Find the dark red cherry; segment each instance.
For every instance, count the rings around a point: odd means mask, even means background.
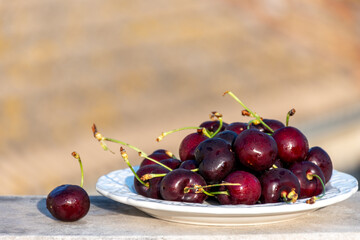
[[[173,154],[170,152],[166,150],[162,149],[159,149],[148,155],[148,157],[158,161],[171,158],[174,158]],[[154,162],[149,159],[146,158],[141,162],[140,167],[147,165],[154,164]]]
[[[199,127],[201,127],[205,128],[209,131],[214,133],[215,132],[217,131],[220,125],[220,122],[217,120],[213,121],[206,121],[200,124]],[[228,124],[224,122],[222,124],[222,129],[221,127],[220,131],[223,131]]]
[[[68,185],[62,185],[57,187],[49,193],[46,200],[46,204],[47,208],[53,217],[62,221],[74,221],[78,220],[83,217],[88,213],[90,206],[90,200],[88,195],[86,191],[81,187],[77,185],[72,185],[66,184]]]
[[[184,138],[180,144],[179,151],[179,156],[181,161],[184,161],[190,159],[195,159],[194,153],[196,148],[199,144],[201,142],[207,139],[209,139],[201,132],[195,132],[197,133],[192,133],[188,135]]]
[[[279,129],[275,131],[273,135],[272,135],[275,140],[277,144],[278,152],[278,156],[283,162],[287,164],[291,164],[295,162],[304,160],[309,150],[309,146],[308,141],[304,134],[296,128],[288,126],[289,127],[284,127]]]
[[[331,159],[327,152],[320,147],[316,146],[311,148],[310,149],[305,159],[307,161],[308,161],[312,162],[318,166],[319,166],[323,173],[325,178],[325,183],[327,183],[330,179],[332,175],[333,169],[333,167]]]
[[[324,175],[323,174],[320,168],[315,164],[311,162],[307,161],[302,161],[304,162],[297,162],[291,165],[289,169],[291,171],[296,175],[299,181],[300,185],[300,193],[299,198],[306,198],[319,195],[323,192],[323,187],[320,180],[318,178],[314,177],[312,177],[311,181],[308,177],[308,174],[315,174],[320,177],[323,182],[325,181]]]
[[[206,184],[205,180],[198,174],[189,170],[180,168],[174,170],[170,172],[165,176],[161,182],[160,187],[160,191],[161,195],[164,200],[185,202],[198,203],[203,203],[207,196],[207,195],[201,192],[197,192],[194,188],[196,186],[205,186]]]
[[[285,127],[285,126],[281,121],[273,119],[263,119],[263,122],[267,125],[274,131],[275,131],[281,128]],[[251,127],[256,128],[261,131],[267,133],[273,133],[261,123],[257,125],[253,125],[252,123]]]
[[[199,172],[204,178],[208,183],[218,183],[224,178],[232,171],[235,164],[235,156],[231,149],[231,147],[225,140],[218,138],[212,138],[205,140],[199,144],[195,151],[195,158],[199,165]]]
[[[179,167],[181,163],[181,161],[177,159],[173,158],[169,158],[167,159],[163,159],[159,161],[159,162],[172,169],[175,169]],[[143,167],[149,165],[158,164],[152,161],[148,161],[144,162],[144,160],[140,166],[141,167]],[[147,158],[146,160],[148,160]]]
[[[171,157],[173,157],[172,153],[165,149],[158,149],[152,152],[154,153],[151,154],[161,154]]]
[[[232,147],[235,140],[238,134],[233,131],[229,130],[225,130],[221,132],[220,132],[215,136],[213,137],[216,138],[220,138],[224,140]]]
[[[197,169],[198,168],[198,164],[196,160],[191,159],[192,160],[188,159],[190,160],[187,160],[181,163],[182,164],[178,167],[181,168],[189,170]]]
[[[148,186],[146,186],[141,183],[135,178],[134,179],[134,187],[137,193],[143,196],[156,199],[161,199],[160,188],[160,183],[163,177],[155,177],[144,182],[148,184]],[[153,165],[148,165],[141,167],[137,170],[136,174],[141,178],[146,174],[165,174],[169,172],[169,170],[161,166],[156,164],[151,164]]]
[[[226,126],[225,130],[228,130],[233,131],[238,134],[247,129],[248,123],[238,122],[234,122],[232,123],[231,123],[227,126]]]
[[[227,204],[244,204],[251,205],[256,203],[259,199],[261,195],[261,185],[259,181],[255,176],[250,173],[243,171],[236,171],[231,173],[224,179],[224,183],[234,183],[240,185],[227,185],[219,187],[219,191],[225,191],[229,194],[220,194],[216,196],[219,202],[224,205]]]
[[[292,192],[298,195],[300,194],[300,184],[298,179],[290,170],[283,168],[274,168],[270,170],[265,172],[260,178],[262,188],[261,201],[263,203],[274,203],[282,201],[291,201],[292,199],[297,200],[297,195],[290,196],[288,195]]]
[[[247,129],[240,133],[235,140],[233,147],[235,153],[241,164],[247,167],[256,171],[261,171],[269,169],[274,163],[276,159],[277,155],[277,146],[275,141],[272,137],[267,134],[255,129]]]
[[[277,167],[278,168],[285,168],[283,162],[278,158],[277,158],[274,163],[273,166]]]

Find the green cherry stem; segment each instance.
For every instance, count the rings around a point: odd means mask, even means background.
[[[140,149],[125,142],[110,138],[104,137],[103,137],[101,133],[98,132],[96,127],[95,124],[93,124],[92,129],[94,136],[101,144],[104,150],[110,150],[105,143],[105,141],[107,141],[120,144],[128,147],[134,150],[139,153],[140,156],[146,158],[163,167],[171,171],[172,171],[172,169],[156,160],[148,157],[148,156],[145,152]]]
[[[239,186],[242,184],[238,183],[231,183],[223,182],[223,183],[208,185],[204,186],[196,185],[193,187],[186,187],[185,189],[188,191],[192,190],[196,190],[197,192],[201,192],[206,191],[203,189],[208,188],[224,186]],[[225,193],[221,191],[220,195]],[[213,193],[217,193],[215,192],[210,192]]]
[[[250,116],[252,116],[258,120],[260,122],[272,133],[274,132],[272,128],[271,128],[264,122],[263,121],[260,116],[252,111],[237,97],[230,91],[226,91],[223,95],[227,94],[229,95],[236,101],[240,104],[241,104],[243,108],[250,113]]]
[[[141,152],[139,152],[139,156],[143,157],[163,167],[170,171],[174,170],[164,164],[152,158],[148,157],[145,153]]]
[[[215,111],[211,113],[210,117],[211,119],[216,118],[219,120],[219,128],[213,133],[208,131],[206,128],[202,127],[185,127],[179,128],[165,132],[162,132],[160,136],[156,138],[156,141],[159,142],[166,136],[173,133],[185,130],[194,129],[196,129],[199,133],[201,132],[206,136],[209,138],[211,138],[215,136],[221,129],[223,125],[222,115],[219,113]]]
[[[145,181],[158,177],[163,177],[167,175],[167,173],[158,173],[160,174],[152,173],[147,173],[149,174],[144,174],[141,178],[141,180]]]
[[[216,195],[211,192],[209,192],[204,189],[200,190],[203,191],[201,192],[209,196],[214,196]]]
[[[185,130],[194,129],[202,129],[202,127],[184,127],[175,129],[165,132],[161,133],[161,135],[155,139],[157,140],[155,141],[159,142],[166,136],[173,133]]]
[[[287,113],[286,120],[286,126],[290,125],[289,124],[289,119],[291,115],[292,117],[295,113],[296,112],[294,108],[293,108]]]
[[[284,202],[289,203],[294,203],[296,202],[298,198],[298,194],[295,192],[295,188],[294,188],[288,193],[284,191],[281,194],[281,198],[282,198]]]
[[[228,191],[217,191],[215,192],[208,192],[212,195],[210,196],[221,195],[225,195],[230,196],[230,195]]]
[[[211,137],[209,138],[212,138],[221,131],[221,129],[223,125],[223,121],[222,116],[221,114],[216,112],[212,112],[213,115],[211,116],[217,117],[219,121],[219,126],[217,130],[209,136]]]
[[[193,187],[186,187],[184,188],[184,192],[187,193],[191,191],[189,190],[195,190],[195,193],[203,193],[209,196],[221,195],[221,194],[229,196],[230,195],[228,191],[219,191],[211,192],[204,189],[207,188],[222,186],[239,186],[242,184],[236,183],[228,183],[224,182],[219,184],[205,185],[207,186],[196,185]]]
[[[211,138],[211,135],[210,134],[205,128],[201,127],[182,127],[184,128],[180,128],[172,130],[165,132],[163,132],[160,136],[156,138],[156,141],[159,142],[166,136],[170,134],[184,130],[195,129],[199,131],[197,132],[202,132],[203,134],[209,138]]]
[[[311,204],[315,203],[315,201],[320,199],[325,196],[326,191],[325,189],[325,185],[323,181],[320,176],[319,176],[316,174],[308,173],[307,175],[307,179],[310,180],[312,180],[314,176],[315,177],[319,180],[322,186],[323,190],[321,195],[311,197],[311,198],[306,201],[307,204]]]
[[[84,188],[83,187],[84,179],[84,174],[82,162],[80,156],[77,152],[73,151],[75,152],[72,152],[72,156],[76,159],[78,160],[80,166],[81,172],[81,182],[80,187]]]
[[[259,122],[257,119],[253,119],[249,121],[247,125],[247,129],[250,129],[252,124],[256,125],[260,123]]]
[[[123,147],[120,147],[120,152],[123,159],[126,163],[130,169],[133,173],[136,179],[142,184],[146,187],[149,187],[149,183],[144,182],[137,174],[133,167],[132,166],[128,159],[128,155]]]
[[[157,173],[159,174],[153,173],[147,173],[149,174],[145,174],[140,178],[144,181],[149,180],[153,178],[159,177],[163,177],[167,175],[167,173]],[[200,169],[197,168],[195,169],[190,170],[190,171],[195,172],[196,172]],[[172,169],[171,170],[172,172]]]

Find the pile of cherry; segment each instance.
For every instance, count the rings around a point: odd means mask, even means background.
[[[103,148],[108,150],[105,140],[122,144],[121,155],[134,174],[134,187],[138,194],[151,198],[196,203],[202,203],[208,198],[217,199],[220,204],[256,204],[282,202],[292,203],[300,199],[307,199],[306,203],[313,203],[325,194],[325,185],[331,178],[333,167],[329,155],[320,147],[309,148],[307,137],[298,129],[288,125],[290,116],[295,113],[294,108],[288,112],[285,123],[278,120],[262,118],[257,114],[246,107],[233,93],[228,91],[223,95],[228,94],[244,107],[242,115],[248,116],[251,121],[227,123],[223,122],[222,115],[216,112],[212,113],[210,121],[205,121],[197,127],[181,128],[161,134],[157,140],[159,141],[170,133],[188,129],[196,129],[181,140],[178,159],[170,151],[159,149],[148,155],[141,150],[127,143],[102,136],[93,125],[94,136],[100,141]],[[136,172],[130,163],[124,147],[128,147],[138,152],[144,159]]]

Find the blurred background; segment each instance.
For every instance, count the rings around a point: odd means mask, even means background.
[[[264,117],[285,120],[286,113],[293,107],[297,112],[289,123],[306,133],[310,146],[320,146],[329,153],[336,169],[359,176],[360,154],[360,2],[355,0],[322,0],[308,1],[262,0],[240,1],[230,0],[186,1],[182,0],[132,1],[88,1],[41,0],[23,1],[13,0],[0,3],[0,195],[46,195],[55,187],[64,183],[80,184],[80,168],[70,152],[76,151],[81,155],[85,172],[85,190],[96,195],[95,184],[99,177],[112,171],[126,167],[118,152],[119,145],[108,144],[116,154],[103,151],[91,133],[91,125],[95,122],[102,135],[125,141],[149,153],[156,149],[165,148],[177,155],[180,142],[190,131],[174,133],[158,143],[154,140],[164,131],[187,126],[196,126],[209,119],[209,113],[215,110],[224,114],[224,122],[249,121],[241,115],[242,107],[229,96],[221,96],[227,90],[231,90],[249,107]],[[135,166],[142,160],[131,149],[127,149],[131,161]]]

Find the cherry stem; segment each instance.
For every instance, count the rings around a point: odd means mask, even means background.
[[[174,170],[164,164],[152,158],[148,157],[148,155],[147,155],[143,152],[139,152],[139,156],[143,157],[163,167],[170,171]]]
[[[203,129],[200,127],[182,127],[184,128],[180,128],[176,129],[161,133],[161,135],[155,139],[157,140],[155,141],[159,142],[166,136],[173,133],[184,130],[195,129]]]
[[[167,175],[167,173],[158,173],[160,174],[153,173],[149,173],[144,175],[140,178],[144,181],[149,180],[156,177],[163,177]],[[200,169],[197,168],[195,169],[190,170],[190,171],[195,172],[196,172]],[[170,168],[171,171],[174,170]]]
[[[323,181],[320,176],[319,176],[316,174],[308,173],[307,175],[307,179],[310,180],[312,180],[314,176],[315,177],[319,180],[321,184],[323,189],[322,194],[318,196],[314,196],[307,200],[306,203],[311,204],[315,203],[315,201],[320,199],[324,196],[325,196],[326,191],[325,189],[325,185]]]
[[[210,134],[205,128],[201,127],[182,127],[184,128],[180,128],[168,131],[169,132],[163,132],[160,136],[156,138],[156,141],[159,142],[166,136],[172,133],[173,133],[184,130],[193,129],[197,129],[199,133],[203,132],[202,133],[209,138],[212,136]]]
[[[204,186],[198,185],[193,186],[195,187],[186,187],[184,190],[184,192],[188,192],[191,190],[195,190],[196,193],[204,193],[209,196],[213,196],[221,194],[224,194],[229,195],[228,191],[225,191],[209,192],[204,189],[205,188],[217,187],[222,186],[239,186],[242,184],[238,183],[231,183],[223,182],[223,183],[208,185]]]
[[[158,173],[160,174],[152,173],[147,173],[149,174],[144,174],[141,178],[141,180],[146,181],[156,177],[163,177],[167,175],[167,173]]]
[[[146,187],[149,187],[149,184],[144,182],[137,174],[133,167],[132,166],[128,159],[128,154],[127,154],[125,149],[122,147],[120,147],[120,152],[122,157],[130,169],[133,173],[136,179],[142,184]]]
[[[281,192],[281,198],[282,198],[284,202],[289,203],[294,203],[296,202],[298,198],[298,194],[295,192],[295,188],[292,188],[290,192],[288,193],[285,191]]]
[[[81,182],[80,187],[84,188],[83,187],[84,179],[84,174],[82,162],[80,156],[77,152],[73,151],[75,152],[72,152],[72,156],[76,159],[78,160],[80,166],[81,172]]]
[[[204,188],[216,187],[225,186],[239,186],[242,184],[238,183],[234,183],[222,182],[224,183],[215,184],[204,186]]]
[[[222,115],[220,113],[213,111],[210,116],[211,119],[216,118],[219,120],[219,127],[216,132],[213,133],[208,131],[206,128],[202,127],[185,127],[179,128],[165,132],[161,133],[161,135],[155,139],[157,140],[155,141],[159,142],[166,136],[173,133],[184,130],[194,129],[198,130],[199,134],[201,132],[206,136],[209,138],[211,138],[215,136],[221,129],[223,125]]]
[[[208,192],[212,195],[210,196],[221,195],[225,195],[230,196],[230,195],[228,191],[218,191],[216,192]]]
[[[104,150],[109,150],[113,153],[107,146],[104,142],[107,141],[120,144],[131,148],[132,149],[138,152],[140,156],[146,158],[163,167],[171,171],[172,171],[172,169],[156,160],[148,157],[148,156],[145,152],[138,148],[122,141],[120,141],[115,139],[104,137],[103,137],[101,133],[98,132],[96,127],[94,123],[92,128],[94,135],[94,136],[101,144]]]
[[[257,125],[261,123],[256,119],[253,119],[249,121],[247,125],[247,129],[250,129],[252,124]]]
[[[202,188],[201,192],[209,196],[216,196],[214,194],[203,189]]]
[[[293,108],[287,113],[286,120],[286,126],[290,125],[289,124],[289,119],[291,115],[292,117],[295,113],[296,112],[294,108]]]
[[[220,132],[223,125],[223,123],[222,114],[219,113],[214,111],[210,116],[210,120],[211,119],[217,118],[219,122],[219,126],[215,132],[210,134],[210,137],[208,138],[212,138],[218,134]]]
[[[257,119],[262,124],[272,133],[274,132],[272,128],[271,128],[264,122],[263,121],[260,116],[252,111],[238,98],[230,91],[226,91],[223,95],[228,94],[240,104],[245,108],[245,110],[249,112],[251,116]]]
[[[216,133],[217,135],[220,131],[223,125],[223,121],[221,117],[219,119],[219,126],[217,130],[213,133],[211,134],[210,138],[214,138],[212,137],[216,136]]]

